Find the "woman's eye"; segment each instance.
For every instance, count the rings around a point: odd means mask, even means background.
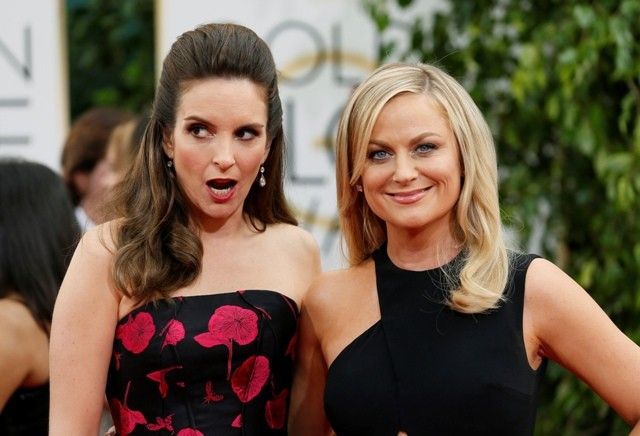
[[[368,157],[370,160],[375,161],[381,161],[386,159],[390,157],[390,153],[385,150],[373,150],[369,152]]]
[[[259,136],[259,134],[256,130],[248,128],[244,128],[239,130],[236,134],[237,137],[241,140],[250,140],[258,136]]]
[[[418,145],[415,149],[415,152],[419,154],[426,154],[433,150],[433,149],[437,149],[435,145],[431,143],[424,143],[426,144],[422,144]]]
[[[190,126],[188,130],[194,136],[199,138],[203,138],[207,136],[208,132],[205,126],[200,124],[195,124],[191,126]]]

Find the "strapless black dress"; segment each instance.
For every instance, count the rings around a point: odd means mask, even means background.
[[[0,414],[0,435],[5,436],[46,436],[48,432],[49,396],[49,383],[40,386],[31,388],[21,388],[14,392],[8,400]]]
[[[116,429],[119,435],[171,435],[184,436],[217,435],[286,435],[288,407],[299,310],[294,301],[277,292],[261,290],[248,290],[221,294],[181,297],[149,303],[135,309],[118,322],[108,375],[106,391]]]

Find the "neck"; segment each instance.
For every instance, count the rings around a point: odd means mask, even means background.
[[[437,268],[451,261],[461,250],[462,246],[454,237],[448,225],[446,229],[425,229],[418,231],[413,231],[405,229],[400,230],[387,228],[387,252],[394,264],[404,269],[411,270],[423,270]]]
[[[244,237],[250,234],[255,233],[252,228],[248,218],[241,212],[225,219],[217,220],[214,219],[198,220],[196,216],[194,220],[202,239],[211,241],[230,240]]]

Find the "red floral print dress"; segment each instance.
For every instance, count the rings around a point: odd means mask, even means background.
[[[252,290],[217,294],[183,297],[149,303],[135,309],[117,323],[112,358],[109,368],[106,391],[118,435],[167,435],[190,436],[225,435],[285,435],[298,317],[298,309],[294,301],[275,291]]]

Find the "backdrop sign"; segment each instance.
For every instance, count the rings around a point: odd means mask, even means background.
[[[65,66],[66,52],[63,47],[63,24],[62,1],[51,1],[26,0],[18,2],[3,2],[0,6],[0,156],[17,156],[43,163],[58,171],[59,167],[60,152],[68,124],[68,108],[66,70]]]
[[[234,22],[251,28],[266,41],[271,48],[281,75],[280,88],[284,109],[285,134],[288,148],[286,189],[287,195],[303,226],[313,233],[321,248],[324,269],[332,269],[343,264],[337,216],[334,171],[334,138],[339,116],[351,91],[376,65],[378,42],[373,24],[358,0],[239,0],[232,2],[213,2],[209,0],[158,0],[157,50],[158,72],[162,60],[177,36],[186,30],[207,22]],[[404,17],[420,14],[429,19],[437,2],[417,2],[409,9],[394,11],[391,28],[396,29],[398,38],[407,34]]]

